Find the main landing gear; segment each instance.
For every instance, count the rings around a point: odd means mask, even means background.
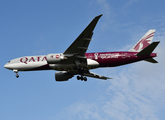
[[[19,78],[18,71],[19,70],[13,70],[16,74],[16,78]]]
[[[81,76],[77,76],[77,80],[79,80],[84,81],[82,80],[87,81],[87,78],[85,77],[83,77],[84,70],[85,68],[80,67],[80,65],[79,61],[75,61],[75,64],[79,67],[76,67],[75,65],[74,70],[78,70],[78,71]]]
[[[87,78],[82,76],[77,76],[77,80],[79,80],[84,81],[82,80],[87,81]]]

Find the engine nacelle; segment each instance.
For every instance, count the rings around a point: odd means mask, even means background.
[[[73,77],[73,75],[71,75],[67,72],[64,71],[60,72],[56,72],[55,75],[55,80],[58,81],[69,81],[67,80]]]
[[[45,57],[47,57],[47,63],[50,64],[54,64],[58,63],[62,60],[65,59],[64,55],[62,54],[49,54]]]

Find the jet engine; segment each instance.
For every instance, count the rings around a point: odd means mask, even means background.
[[[58,81],[69,81],[67,80],[73,77],[74,76],[70,74],[67,72],[63,71],[61,72],[56,72],[55,75],[55,80]]]
[[[66,59],[63,54],[49,54],[45,57],[47,57],[47,63],[50,64],[54,64],[58,63],[62,60]]]

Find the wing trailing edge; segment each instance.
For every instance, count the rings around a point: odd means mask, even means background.
[[[113,79],[111,78],[99,75],[95,73],[89,71],[88,73],[84,73],[84,76],[95,78],[106,80],[109,79]]]

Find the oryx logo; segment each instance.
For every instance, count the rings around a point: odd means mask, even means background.
[[[96,60],[97,58],[98,60],[98,53],[96,53],[94,55]]]
[[[152,33],[148,35],[143,38],[142,39],[138,44],[134,47],[135,51],[140,51],[149,45],[150,45],[150,44],[155,32]]]

